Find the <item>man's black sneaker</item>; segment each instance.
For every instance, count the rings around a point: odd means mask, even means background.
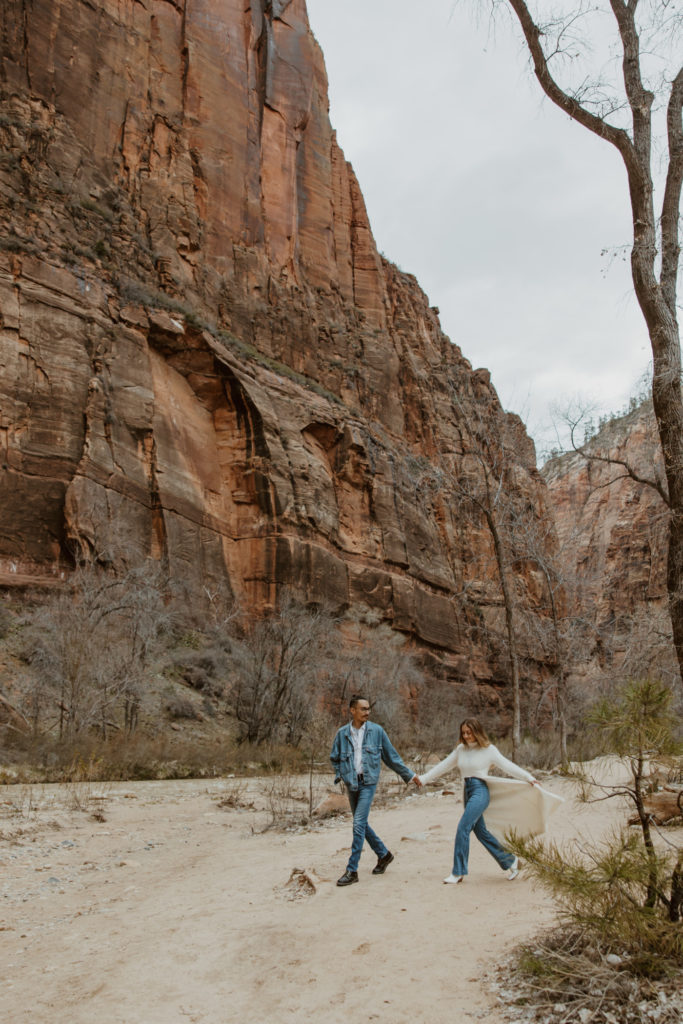
[[[379,858],[375,867],[372,872],[374,875],[383,874],[389,865],[394,859],[393,855],[389,850],[385,855]]]
[[[337,880],[337,886],[346,886],[358,882],[358,875],[356,871],[351,871],[347,869],[343,875]]]

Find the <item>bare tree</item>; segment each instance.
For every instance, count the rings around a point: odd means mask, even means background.
[[[112,728],[132,732],[136,728],[143,680],[155,642],[169,626],[169,613],[164,601],[165,578],[157,564],[142,564],[118,574],[90,565],[78,567],[63,589],[40,605],[29,622],[26,654],[36,674],[30,699],[36,728],[40,711],[54,715],[60,738],[70,740],[85,730],[95,726],[105,739]]]
[[[227,703],[239,726],[239,740],[257,744],[277,740],[297,746],[301,740],[317,708],[328,668],[338,650],[339,638],[336,622],[331,615],[319,610],[306,608],[285,595],[277,609],[260,619],[233,623],[230,657],[231,683],[228,689]]]
[[[558,539],[554,521],[550,513],[541,518],[516,515],[513,509],[511,528],[517,558],[525,560],[542,581],[542,589],[547,599],[550,615],[546,617],[523,614],[522,632],[528,637],[543,630],[538,642],[548,651],[553,674],[548,685],[542,687],[536,705],[535,726],[545,702],[550,701],[553,720],[559,738],[560,756],[564,763],[568,760],[567,742],[570,723],[570,699],[568,684],[573,668],[581,660],[580,653],[587,648],[587,637],[595,631],[590,609],[583,609],[583,583],[567,567],[565,553]],[[575,538],[570,535],[564,539],[564,548],[574,547]]]
[[[680,255],[679,217],[683,172],[683,69],[675,42],[681,38],[681,15],[668,0],[602,0],[598,3],[580,3],[542,24],[525,0],[499,0],[512,10],[519,21],[540,87],[553,103],[580,125],[618,150],[627,174],[633,230],[631,266],[634,289],[648,329],[653,357],[652,399],[662,449],[670,514],[667,586],[674,641],[679,663],[683,671],[683,402],[681,394],[681,350],[676,297]],[[612,83],[575,73],[577,55],[585,57],[590,47],[582,47],[576,35],[583,18],[610,13],[622,57],[620,78]],[[666,146],[668,153],[659,215],[655,210],[655,162],[653,116],[659,103],[664,106]],[[645,55],[657,54],[660,82],[648,81]],[[662,72],[670,55],[670,70]]]
[[[359,631],[358,638],[348,649],[343,660],[329,677],[326,700],[329,707],[342,723],[347,720],[349,700],[352,694],[362,694],[369,700],[374,718],[395,737],[397,742],[416,739],[416,726],[420,711],[422,690],[425,686],[424,674],[413,653],[408,647],[405,638],[383,623]]]
[[[489,401],[484,409],[476,400],[453,391],[453,401],[461,412],[468,431],[461,434],[458,466],[449,467],[449,474],[459,512],[485,524],[493,547],[495,570],[503,603],[512,695],[512,738],[513,758],[517,756],[521,740],[520,661],[518,627],[518,601],[513,542],[510,528],[513,518],[513,505],[523,506],[525,502],[515,479],[516,453],[512,418],[501,409],[497,402]],[[518,507],[517,515],[536,515],[536,509]]]
[[[562,418],[569,431],[570,449],[580,455],[586,462],[609,467],[614,471],[596,485],[596,489],[609,487],[622,480],[627,480],[636,485],[647,487],[657,494],[668,510],[669,498],[662,458],[662,450],[654,419],[645,421],[645,432],[641,431],[638,464],[625,451],[619,452],[615,449],[625,447],[634,416],[641,420],[648,412],[653,413],[651,398],[631,406],[624,414],[600,421],[598,430],[594,431],[589,407],[576,402],[562,412]],[[579,435],[583,429],[583,442],[579,441]]]

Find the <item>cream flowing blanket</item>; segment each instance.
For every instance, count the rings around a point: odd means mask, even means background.
[[[550,815],[563,803],[564,799],[544,789],[539,785],[535,785],[509,778],[487,777],[485,781],[490,791],[490,803],[484,814],[484,820],[488,829],[499,841],[504,842],[505,833],[512,831],[523,837],[538,835],[545,832]]]

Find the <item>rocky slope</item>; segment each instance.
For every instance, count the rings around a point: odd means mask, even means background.
[[[477,618],[501,625],[500,599],[492,572],[480,575],[491,540],[455,499],[464,454],[504,430],[514,435],[515,461],[508,474],[515,497],[531,517],[544,514],[544,486],[536,471],[534,450],[519,421],[503,415],[486,371],[476,371],[444,334],[418,283],[378,256],[360,189],[330,127],[324,61],[308,25],[304,0],[33,0],[5,0],[0,15],[0,428],[1,463],[0,560],[4,580],[60,574],[81,549],[114,560],[127,545],[168,560],[172,573],[194,592],[221,584],[255,608],[267,606],[285,585],[307,600],[367,607],[438,655],[455,678],[505,683],[506,659],[475,629],[461,597],[476,588]],[[535,615],[545,609],[536,584],[518,569],[518,596]],[[545,652],[530,655],[537,672]]]
[[[626,414],[612,418],[584,447],[588,460],[577,452],[550,460],[543,469],[559,540],[559,558],[565,574],[570,613],[578,617],[585,616],[592,626],[582,648],[576,647],[576,669],[584,675],[617,665],[626,673],[639,674],[651,671],[674,678],[677,674],[672,654],[667,606],[666,565],[668,542],[668,519],[666,503],[655,487],[636,482],[627,471],[627,465],[641,479],[651,481],[667,493],[660,448],[651,402],[646,400]]]

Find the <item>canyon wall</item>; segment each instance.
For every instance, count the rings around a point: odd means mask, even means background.
[[[534,448],[518,420],[503,413],[486,370],[476,370],[441,331],[438,316],[415,281],[378,255],[359,185],[329,126],[325,65],[301,0],[4,0],[0,17],[0,580],[58,577],[85,551],[107,563],[128,547],[164,559],[192,595],[220,585],[257,610],[272,604],[283,586],[309,601],[364,608],[415,640],[454,679],[502,689],[509,675],[505,652],[489,638],[504,631],[490,536],[463,502],[459,480],[466,455],[492,449],[501,430],[513,438],[514,459],[505,472],[515,500],[531,518],[545,516],[545,487],[536,470]],[[516,567],[515,589],[528,614],[545,616],[545,598],[527,569]],[[542,673],[547,653],[539,646],[526,659],[529,675]]]
[[[672,681],[679,678],[673,651],[667,600],[666,571],[668,544],[668,512],[663,462],[651,400],[646,400],[624,415],[612,417],[583,447],[586,457],[577,451],[548,461],[543,469],[558,536],[558,559],[564,573],[569,615],[586,622],[581,641],[573,650],[576,676],[596,679],[604,672],[636,676],[652,673]]]

